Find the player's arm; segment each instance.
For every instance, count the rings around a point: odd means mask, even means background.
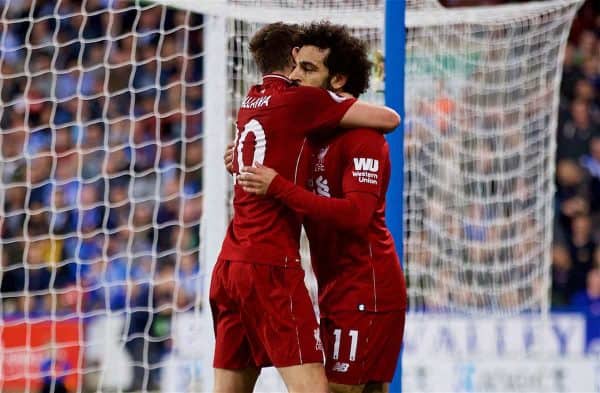
[[[304,86],[298,88],[293,99],[296,100],[293,104],[296,109],[294,121],[305,125],[304,129],[307,134],[332,134],[338,127],[347,128],[353,128],[366,127],[389,132],[395,129],[400,123],[400,116],[393,110],[386,107],[371,104],[346,96],[341,96],[327,90]]]
[[[254,167],[246,167],[238,179],[238,184],[242,185],[243,189],[247,192],[275,197],[296,212],[315,220],[327,222],[334,226],[344,230],[359,230],[368,226],[376,208],[378,199],[376,195],[366,192],[352,192],[345,194],[343,198],[330,198],[317,195],[297,185],[281,176],[274,170],[264,166],[258,165]]]
[[[392,109],[384,106],[370,104],[359,100],[354,103],[348,110],[340,122],[340,126],[343,128],[352,128],[365,127],[390,132],[396,129],[400,123],[401,119],[398,113]]]

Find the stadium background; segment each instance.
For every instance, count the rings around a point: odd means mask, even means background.
[[[13,5],[7,18],[22,21],[2,24],[1,60],[2,101],[15,103],[2,109],[0,128],[12,131],[1,135],[2,183],[14,185],[5,190],[3,215],[0,219],[1,240],[0,301],[3,321],[67,314],[80,310],[91,317],[96,309],[133,313],[123,335],[132,360],[150,365],[147,380],[141,367],[135,367],[134,389],[159,387],[162,369],[153,367],[172,349],[167,335],[174,303],[179,310],[191,310],[201,291],[198,255],[202,191],[202,71],[202,29],[188,31],[189,58],[164,61],[158,74],[156,64],[157,40],[151,33],[138,38],[137,65],[102,68],[105,49],[102,42],[82,48],[77,39],[83,18],[62,19],[57,39],[64,44],[57,49],[44,45],[52,40],[54,26],[42,16],[78,10],[78,1],[62,0],[57,11],[51,2],[37,2],[32,14],[30,1],[23,1],[20,8]],[[555,221],[552,267],[552,310],[557,311],[577,311],[587,317],[587,343],[600,339],[600,2],[587,0],[574,23],[564,61],[558,130]],[[93,14],[82,34],[90,43],[108,29],[119,29],[133,21],[126,12],[116,23]],[[131,76],[136,93],[125,92],[111,100],[108,117],[121,120],[104,124],[102,90],[105,73],[109,73],[108,88],[111,92],[125,91]],[[109,64],[133,57],[132,41],[124,39],[112,48]],[[159,14],[147,12],[140,21],[141,30],[152,31],[159,22]],[[446,6],[500,4],[506,1],[446,0]],[[181,38],[176,31],[160,45],[165,58]],[[57,105],[47,102],[28,106],[22,92],[27,91],[28,98],[55,96]],[[27,57],[17,50],[30,32],[31,43],[38,44]],[[37,75],[27,87],[23,76],[25,63]],[[179,22],[183,12],[168,13],[166,28]],[[152,115],[158,93],[161,112],[173,114],[158,118]],[[81,62],[94,67],[82,75],[73,67]],[[81,241],[75,237],[49,238],[47,234],[74,235],[79,231],[84,235]],[[103,0],[87,1],[89,12],[104,5]],[[185,82],[160,91],[155,88],[180,80],[183,72]],[[152,193],[160,187],[160,206],[152,205]],[[127,199],[129,189],[143,202],[132,205]],[[95,148],[105,141],[116,148],[109,152]],[[104,192],[110,190],[111,209],[103,205]],[[98,236],[95,231],[105,225],[111,232]],[[25,21],[30,15],[45,21],[32,24]],[[109,179],[99,179],[103,167],[112,175]],[[106,243],[110,260],[99,258]],[[135,251],[129,262],[122,254],[126,249]],[[201,26],[202,17],[191,19],[191,26]],[[162,256],[156,261],[150,255],[153,249]],[[180,156],[185,156],[185,166],[176,165]],[[49,71],[51,67],[59,72],[54,77]],[[150,297],[148,289],[153,282],[154,288]],[[24,187],[25,180],[36,187]],[[184,104],[186,116],[179,115]],[[47,213],[51,203],[55,213]],[[132,111],[132,120],[124,119]],[[133,221],[128,217],[133,208]]]

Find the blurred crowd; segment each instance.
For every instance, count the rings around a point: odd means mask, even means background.
[[[552,255],[552,305],[557,309],[566,309],[582,311],[600,319],[600,3],[588,1],[581,10],[571,32],[570,40],[564,56],[560,104],[559,122],[557,131],[555,221]]]
[[[559,311],[581,311],[597,321],[593,328],[600,338],[600,1],[586,0],[578,14],[572,26],[563,62],[563,73],[560,94],[559,122],[557,130],[556,173],[556,186],[552,256],[552,285],[551,304],[553,309]],[[496,5],[505,3],[524,2],[515,0],[443,0],[446,6]]]
[[[129,314],[128,343],[135,361],[143,362],[141,337],[150,333],[150,363],[168,349],[170,313],[194,308],[201,292],[199,259],[199,222],[202,211],[202,40],[201,17],[152,5],[138,13],[129,2],[113,2],[109,14],[106,0],[90,0],[82,3],[76,0],[46,1],[27,0],[5,4],[0,27],[1,158],[0,173],[2,184],[0,298],[3,317],[32,318],[43,315],[70,315]]]

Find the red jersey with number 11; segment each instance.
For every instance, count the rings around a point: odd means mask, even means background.
[[[354,129],[335,136],[314,146],[312,182],[315,193],[330,198],[343,198],[351,193],[370,194],[378,200],[367,226],[362,228],[342,229],[327,220],[307,219],[306,228],[310,244],[313,267],[319,286],[319,305],[322,317],[341,311],[366,311],[383,312],[404,310],[406,306],[406,286],[393,239],[385,223],[385,198],[389,182],[391,170],[388,145],[384,137],[378,131],[367,129]]]
[[[234,174],[239,174],[242,166],[250,166],[257,162],[274,169],[285,178],[297,184],[305,184],[308,177],[308,161],[302,163],[303,150],[307,148],[305,137],[310,134],[333,132],[355,99],[344,99],[327,90],[294,85],[287,77],[272,74],[264,76],[263,84],[252,87],[244,100],[238,113],[236,138],[234,149]],[[299,261],[299,244],[301,220],[297,214],[278,200],[246,193],[241,186],[234,185],[234,214],[223,243],[220,258],[230,260],[282,265]]]

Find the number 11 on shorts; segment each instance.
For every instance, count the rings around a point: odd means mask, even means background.
[[[355,361],[357,348],[358,338],[358,330],[349,330],[348,334],[351,338],[350,352],[349,361]],[[341,339],[342,331],[341,329],[334,329],[333,333],[335,337],[333,352],[333,359],[338,361],[339,357],[339,352]]]

